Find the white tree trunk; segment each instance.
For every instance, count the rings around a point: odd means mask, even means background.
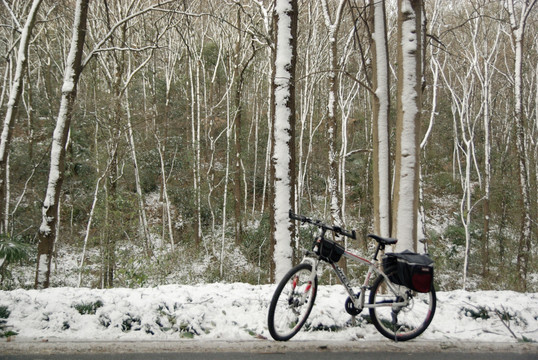
[[[391,204],[390,141],[389,115],[390,111],[388,45],[386,29],[385,1],[373,1],[374,11],[374,46],[373,50],[375,54],[376,68],[374,83],[374,127],[373,131],[374,137],[374,208],[375,232],[381,236],[386,237],[391,237]]]
[[[328,102],[327,106],[328,118],[327,122],[328,126],[329,160],[329,171],[328,182],[330,201],[330,210],[333,223],[338,226],[343,226],[342,213],[342,208],[340,200],[339,191],[338,170],[341,159],[338,154],[336,141],[338,128],[336,115],[337,105],[337,38],[343,9],[347,1],[341,0],[337,7],[334,22],[331,18],[326,0],[322,0],[323,15],[325,19],[325,24],[328,32],[329,52],[329,56],[328,63],[329,67],[328,80]]]
[[[475,69],[478,63],[478,57],[477,52],[467,52],[461,57],[465,60],[461,67],[457,67],[448,62],[441,71],[446,87],[451,95],[453,120],[455,153],[454,158],[459,173],[462,192],[462,196],[460,204],[460,219],[465,232],[465,242],[463,272],[462,288],[466,289],[468,278],[471,237],[470,228],[472,219],[471,215],[477,202],[473,203],[473,180],[472,176],[474,171],[480,184],[480,169],[477,165],[476,157],[475,140],[476,125],[483,116],[483,106],[473,107],[473,96],[477,85]],[[470,36],[473,42],[477,40],[476,22],[472,22]],[[455,74],[457,86],[449,80],[447,73]]]
[[[264,167],[264,176],[262,192],[262,202],[260,210],[260,213],[264,214],[265,208],[265,204],[267,197],[267,190],[270,179],[271,160],[272,148],[272,132],[273,131],[269,130],[267,135],[266,146],[265,160]],[[273,112],[273,108],[271,103],[271,99],[272,87],[268,86],[267,103],[267,123],[268,129],[271,129],[274,116]],[[274,74],[274,68],[270,64],[267,79],[269,86],[272,81]],[[273,53],[274,51],[271,46],[268,46],[266,52],[269,59],[273,59]]]
[[[484,204],[483,208],[484,218],[484,224],[482,240],[482,268],[484,276],[487,273],[489,264],[490,222],[490,216],[491,212],[490,207],[492,170],[491,169],[491,123],[492,119],[491,115],[492,109],[491,105],[493,102],[492,96],[493,88],[493,77],[496,71],[495,66],[499,54],[498,45],[500,39],[502,23],[499,23],[496,32],[495,39],[490,47],[487,41],[483,44],[481,40],[473,41],[473,46],[475,50],[479,55],[480,59],[476,62],[475,71],[480,80],[481,84],[482,103],[484,107],[483,112],[484,146]]]
[[[4,192],[5,202],[4,207],[5,205],[4,217],[3,222],[4,220],[4,225],[3,230],[4,228],[5,233],[9,233],[9,222],[10,202],[11,198],[10,167],[10,160],[11,156],[8,153],[5,163],[5,181]]]
[[[8,79],[10,78],[10,66],[5,66],[4,75],[2,86],[2,89],[0,95],[0,108],[3,108],[4,106],[4,100],[6,92],[9,87],[7,83],[8,83]]]
[[[223,196],[222,219],[221,247],[220,256],[220,274],[221,280],[224,276],[224,268],[225,246],[226,240],[225,233],[226,235],[227,217],[227,198],[229,178],[230,156],[230,148],[232,129],[231,121],[230,116],[230,103],[229,90],[226,94],[227,115],[226,134],[226,155],[225,174]]]
[[[89,0],[77,0],[73,29],[73,35],[64,73],[60,108],[52,141],[49,175],[47,189],[42,209],[42,222],[38,234],[39,239],[36,266],[36,273],[35,284],[36,288],[48,288],[50,279],[50,268],[56,235],[57,220],[61,187],[63,179],[65,151],[76,94],[78,79],[82,70],[81,61],[86,31],[86,23]]]
[[[291,14],[297,6],[295,0],[276,0],[275,12],[276,16],[276,49],[274,83],[274,97],[275,105],[273,142],[274,186],[273,206],[274,216],[274,248],[273,259],[275,267],[274,272],[275,281],[278,282],[292,266],[293,250],[291,244],[293,233],[292,229],[293,225],[289,218],[288,213],[293,207],[293,189],[291,169],[292,154],[294,150],[291,146],[293,140],[291,136],[292,130],[293,105],[290,100],[293,96],[292,91],[294,91],[292,74],[294,61],[293,56],[294,52],[292,26],[292,17],[298,14]]]
[[[164,200],[164,207],[166,214],[170,244],[172,251],[175,248],[173,232],[173,220],[171,212],[171,206],[168,194],[168,189],[167,185],[168,179],[166,172],[164,161],[164,156],[162,148],[162,144],[158,136],[159,135],[155,135],[157,142],[157,146],[159,154],[159,158],[161,167],[162,179],[163,179],[162,184],[163,188],[162,189]]]
[[[264,175],[262,191],[260,213],[263,214],[265,210],[267,195],[267,189],[270,179],[271,160],[272,148],[272,131],[269,130],[267,136],[266,149],[264,167]],[[265,33],[269,36],[272,32],[272,18],[271,13],[274,8],[275,2],[271,1],[266,8],[264,5],[262,0],[254,0],[254,2],[259,8],[263,21]],[[267,100],[266,104],[267,106],[267,121],[268,129],[271,129],[273,117],[273,110],[271,98],[273,90],[271,85],[272,83],[274,67],[269,63],[266,80],[269,85],[268,87]],[[267,59],[272,61],[275,49],[269,42],[266,48]]]
[[[536,87],[535,91],[536,93],[536,97],[534,101],[534,108],[536,109],[534,112],[535,116],[534,117],[534,131],[538,133],[538,63],[536,63],[536,72],[535,70],[536,78]],[[538,184],[538,141],[535,140],[534,147],[534,174],[536,177],[536,184]],[[538,195],[535,200],[536,200],[536,208],[538,208]],[[536,135],[535,134],[534,139],[536,139]]]
[[[23,91],[23,81],[26,71],[28,60],[28,50],[31,35],[36,19],[37,13],[43,0],[34,0],[28,14],[24,28],[20,29],[21,33],[18,52],[15,72],[9,95],[9,99],[7,104],[6,113],[0,138],[0,209],[4,210],[1,215],[4,219],[8,219],[7,192],[7,178],[6,169],[10,142],[21,96]],[[0,228],[0,232],[7,231],[7,225],[3,220],[0,224],[5,225]],[[6,71],[10,67],[6,65]]]
[[[94,194],[92,203],[86,228],[85,236],[83,242],[83,247],[80,260],[79,266],[78,287],[80,287],[82,283],[82,275],[87,245],[88,240],[93,219],[94,213],[98,198],[100,183],[107,174],[108,167],[98,179],[95,186]]]
[[[141,187],[141,183],[136,151],[136,147],[132,127],[132,123],[131,119],[129,97],[127,89],[125,90],[125,106],[127,121],[127,136],[130,147],[134,170],[136,192],[139,208],[140,227],[141,227],[145,250],[148,255],[151,251],[149,227],[148,224],[144,198]]]
[[[464,228],[465,234],[465,248],[464,257],[463,274],[462,287],[464,291],[466,289],[468,273],[470,249],[470,239],[471,241],[470,230],[472,206],[471,200],[472,198],[471,169],[473,147],[470,140],[464,140],[465,150],[464,148],[465,158],[465,173],[462,177],[462,184],[463,194],[460,206],[460,218]]]
[[[422,4],[422,0],[399,0],[399,36],[398,61],[399,65],[398,86],[398,114],[397,121],[394,200],[392,235],[399,239],[395,250],[400,251],[405,249],[416,250],[417,246],[417,227],[418,209],[419,159],[420,108],[421,98],[420,93],[421,85],[420,81],[422,73],[420,56],[421,52],[421,23],[420,19]]]
[[[517,266],[520,277],[523,282],[523,290],[525,290],[528,271],[529,254],[531,245],[531,232],[532,226],[530,196],[530,188],[527,169],[529,168],[526,145],[526,135],[525,122],[522,110],[522,76],[523,44],[526,22],[530,12],[538,0],[526,0],[521,3],[521,12],[519,20],[516,17],[513,0],[507,0],[510,19],[510,23],[512,30],[512,36],[515,48],[514,79],[514,116],[516,124],[516,145],[518,156],[520,185],[522,201],[522,221],[520,237],[518,248]]]
[[[200,241],[202,236],[201,231],[201,170],[200,166],[201,160],[201,149],[200,145],[201,139],[201,111],[200,80],[200,61],[193,59],[189,64],[190,72],[189,70],[191,99],[191,125],[192,149],[194,157],[193,172],[193,183],[194,197],[196,209],[196,241]]]
[[[267,196],[267,190],[269,181],[271,164],[272,144],[271,138],[272,136],[272,132],[268,131],[266,143],[266,150],[264,168],[264,176],[262,192],[262,202],[260,210],[260,213],[263,214],[265,209],[265,204]],[[268,128],[271,129],[271,125],[273,116],[271,109],[272,107],[270,103],[271,96],[268,93],[268,100],[267,104],[268,108],[267,117]],[[273,77],[273,71],[271,66],[271,69],[269,73],[270,78],[269,81]],[[273,91],[269,85],[269,92]]]
[[[433,81],[432,88],[432,97],[431,101],[432,107],[430,114],[430,119],[429,124],[420,146],[421,151],[425,151],[426,146],[433,129],[436,115],[438,82],[439,78],[439,64],[433,51],[433,47],[431,47],[431,53],[430,68],[432,72]],[[417,238],[420,241],[426,238],[425,232],[426,220],[425,210],[423,204],[423,186],[422,167],[420,167],[420,177],[419,192],[420,196],[419,201],[420,205],[419,216],[419,224],[417,224],[417,229],[418,233]],[[424,242],[423,252],[427,253],[427,242]]]

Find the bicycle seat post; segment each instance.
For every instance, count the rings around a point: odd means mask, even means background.
[[[375,252],[373,260],[374,259],[375,261],[379,260],[377,259],[379,252],[379,251],[383,251],[385,249],[385,245],[379,242],[378,241],[378,245]]]

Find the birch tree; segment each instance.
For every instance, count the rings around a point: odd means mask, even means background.
[[[272,87],[274,105],[272,170],[273,178],[272,231],[274,272],[272,280],[278,282],[292,266],[293,252],[291,242],[293,235],[293,225],[288,216],[289,211],[293,210],[295,170],[295,145],[294,141],[295,113],[295,83],[296,45],[298,8],[296,0],[275,0],[274,18],[275,30],[275,67]]]
[[[237,35],[234,46],[234,75],[235,90],[234,93],[234,103],[235,111],[233,123],[234,131],[235,167],[234,172],[234,200],[235,222],[235,239],[236,245],[241,244],[243,235],[243,216],[242,205],[243,199],[241,182],[242,180],[242,144],[241,140],[242,134],[243,113],[242,104],[243,72],[240,68],[241,64],[241,47],[243,35],[241,21],[241,10],[238,6],[236,19]]]
[[[523,45],[527,20],[532,9],[538,0],[526,0],[519,2],[520,9],[519,18],[517,17],[515,4],[515,0],[506,0],[507,8],[509,15],[512,40],[515,52],[514,71],[514,114],[516,133],[516,146],[518,157],[520,187],[522,207],[522,220],[518,246],[517,265],[518,274],[522,283],[523,290],[526,290],[527,277],[528,273],[531,248],[531,238],[532,228],[531,209],[530,188],[528,174],[529,167],[526,140],[525,114],[522,111],[523,91],[522,78],[523,54]]]
[[[82,59],[85,37],[89,0],[77,0],[75,7],[75,14],[70,48],[65,68],[60,107],[53,136],[47,189],[42,209],[42,222],[38,234],[38,246],[35,288],[48,288],[50,281],[51,262],[58,224],[58,219],[60,192],[64,174],[65,162],[65,149],[76,98],[78,81],[82,70]]]
[[[275,1],[270,1],[268,5],[264,6],[262,1],[254,0],[258,5],[262,15],[266,38],[266,50],[267,56],[270,61],[267,74],[268,89],[267,104],[267,122],[268,128],[266,154],[264,168],[264,175],[261,210],[263,212],[266,207],[266,197],[268,203],[272,193],[269,185],[272,171],[273,138],[273,127],[272,125],[274,117],[274,93],[272,84],[273,82],[275,69],[274,62],[276,50],[274,44],[274,23],[275,17],[270,15],[274,13]],[[272,204],[268,206],[272,207]]]
[[[125,96],[125,107],[127,122],[127,136],[130,147],[134,170],[135,180],[135,185],[139,208],[140,227],[143,238],[146,251],[146,254],[151,254],[150,237],[144,198],[141,187],[140,172],[137,159],[136,144],[134,138],[130,109],[130,104],[128,91],[126,89]]]
[[[324,52],[318,50],[322,45],[323,32],[319,31],[316,24],[321,23],[320,18],[322,15],[317,9],[314,3],[309,3],[306,13],[308,14],[308,28],[312,28],[307,33],[304,43],[303,68],[304,77],[301,82],[301,86],[297,88],[298,98],[297,104],[298,110],[298,127],[299,131],[297,139],[297,176],[296,205],[297,212],[301,213],[302,209],[302,200],[308,197],[310,207],[313,207],[312,198],[306,195],[312,194],[308,190],[309,178],[312,166],[315,161],[314,148],[314,139],[322,124],[322,120],[318,120],[315,115],[320,104],[316,101],[319,88],[323,81],[323,68],[326,61]],[[314,47],[308,45],[316,44]]]
[[[437,57],[440,51],[438,44],[439,40],[437,34],[440,26],[439,21],[441,14],[441,8],[440,4],[442,0],[435,0],[433,3],[433,10],[430,14],[430,20],[423,19],[424,26],[423,27],[424,39],[423,43],[424,49],[424,67],[423,72],[426,73],[426,50],[429,49],[429,67],[431,74],[431,84],[429,87],[431,91],[426,102],[430,104],[430,110],[429,123],[421,142],[420,147],[422,153],[425,158],[426,147],[433,132],[435,120],[438,114],[437,105],[438,107],[439,78],[440,66]],[[428,242],[423,240],[426,236],[426,223],[427,223],[424,204],[424,186],[423,167],[421,163],[420,170],[419,197],[419,217],[418,238],[420,242],[424,244],[424,251],[427,252],[427,246]],[[431,42],[429,48],[426,34],[430,34]]]
[[[243,208],[246,201],[246,195],[243,194],[242,190],[246,191],[246,183],[243,190],[242,184],[244,175],[244,166],[242,150],[243,117],[244,109],[243,90],[245,86],[246,78],[246,72],[256,53],[253,44],[244,36],[242,27],[241,14],[244,9],[238,7],[236,21],[237,33],[233,53],[234,60],[233,62],[234,66],[233,73],[235,90],[234,93],[234,105],[235,111],[233,123],[234,129],[235,170],[234,171],[234,191],[235,229],[235,233],[236,245],[242,242],[243,233],[244,213]],[[252,50],[247,49],[250,46]]]
[[[190,112],[191,120],[191,147],[194,160],[193,173],[193,182],[194,198],[196,210],[196,231],[195,235],[196,243],[200,243],[202,234],[201,225],[201,132],[202,110],[203,98],[201,88],[204,83],[201,79],[203,75],[203,66],[202,55],[205,35],[208,28],[203,29],[197,44],[192,40],[199,38],[195,35],[194,29],[188,27],[188,33],[193,35],[189,39],[185,39],[189,54],[188,62],[189,87],[191,102]]]
[[[23,89],[23,83],[28,63],[28,49],[31,38],[31,34],[35,24],[39,8],[43,0],[34,0],[30,9],[23,29],[18,29],[21,33],[14,77],[12,83],[0,140],[0,213],[2,219],[7,218],[7,214],[4,214],[4,210],[8,211],[6,200],[6,184],[6,167],[9,151],[9,147]],[[4,228],[4,221],[0,221],[0,234],[8,230]],[[8,6],[8,4],[4,2],[4,6]]]
[[[471,252],[472,242],[472,224],[479,202],[489,202],[489,180],[486,180],[485,197],[480,197],[479,190],[483,184],[481,171],[477,154],[480,125],[483,125],[485,140],[484,158],[486,177],[489,177],[490,155],[490,107],[493,102],[490,94],[492,81],[491,76],[493,65],[494,55],[497,51],[496,46],[500,33],[499,27],[490,27],[494,30],[491,34],[484,28],[484,21],[488,21],[481,8],[469,10],[465,8],[462,12],[464,18],[469,19],[457,34],[452,34],[446,38],[452,39],[446,48],[457,49],[459,56],[455,58],[444,52],[443,67],[438,62],[439,53],[433,59],[437,69],[441,68],[441,72],[448,92],[451,98],[451,110],[453,118],[454,138],[454,159],[459,177],[462,191],[459,216],[464,231],[465,249],[463,253],[463,268],[462,287],[466,289],[470,271],[471,255],[477,252]],[[486,251],[487,241],[481,249],[483,269],[485,269],[484,261],[487,261]],[[489,214],[484,210],[485,226],[487,232]],[[475,101],[478,92],[482,101]],[[488,210],[489,205],[483,208]]]
[[[155,38],[152,52],[148,56],[146,62],[153,60],[150,72],[151,80],[150,79],[152,93],[153,125],[152,129],[156,144],[160,166],[160,200],[162,203],[162,240],[165,240],[167,230],[171,249],[175,249],[174,226],[174,220],[172,214],[172,205],[170,199],[168,183],[170,174],[173,170],[173,158],[169,173],[166,169],[169,132],[170,120],[170,97],[178,59],[181,52],[176,50],[172,45],[173,40],[177,40],[173,34],[167,30],[172,27],[171,20],[164,21],[165,26],[156,28]],[[167,34],[167,43],[169,48],[163,64],[164,69],[159,69],[157,64],[157,57],[154,53],[155,49],[159,48],[159,39]],[[157,79],[159,70],[164,71],[164,81],[165,85],[164,98],[164,111],[159,112],[158,102]]]
[[[452,97],[452,111],[455,131],[454,138],[455,158],[459,169],[462,193],[459,216],[464,229],[465,237],[465,245],[463,271],[462,286],[464,290],[466,288],[469,269],[469,261],[471,241],[471,234],[470,229],[472,217],[472,213],[475,207],[473,199],[474,192],[473,169],[476,162],[475,157],[475,141],[476,127],[483,111],[482,106],[474,112],[472,101],[472,96],[475,86],[476,78],[472,65],[467,67],[467,71],[463,71],[464,65],[460,71],[450,71],[456,77],[455,81],[446,82]],[[474,63],[475,59],[471,58],[469,62]],[[458,90],[456,87],[452,82],[457,83]]]
[[[65,148],[67,143],[74,106],[76,98],[78,81],[83,68],[98,52],[102,51],[105,44],[113,38],[115,32],[123,27],[123,32],[125,36],[125,25],[131,20],[136,17],[155,10],[171,2],[171,0],[156,4],[137,11],[131,8],[126,14],[120,14],[120,18],[115,24],[109,23],[106,34],[104,34],[83,60],[83,51],[87,28],[87,19],[89,0],[77,0],[75,7],[75,21],[73,27],[73,35],[68,56],[65,66],[60,107],[53,136],[48,185],[42,212],[42,221],[38,235],[38,248],[36,278],[35,282],[37,288],[48,287],[50,279],[50,266],[58,225],[59,201],[65,166]],[[104,277],[106,285],[111,285],[115,260],[114,251],[110,251],[105,255],[104,268]],[[119,67],[115,69],[113,85],[113,94],[119,99],[121,81],[123,69]],[[112,192],[119,176],[114,173],[117,165],[112,159],[109,176],[112,181]],[[121,130],[117,127],[110,141],[114,142],[114,136],[120,139]],[[121,102],[117,101],[114,108],[117,119],[121,106]],[[110,156],[115,157],[117,147],[113,144],[110,148]],[[109,14],[107,7],[105,15]]]
[[[475,35],[472,42],[473,50],[476,54],[477,59],[474,63],[473,68],[479,80],[483,107],[482,114],[482,119],[484,134],[484,179],[483,186],[484,190],[483,205],[483,213],[484,223],[482,239],[482,248],[481,252],[482,262],[482,274],[486,276],[489,266],[489,250],[491,234],[491,209],[490,204],[492,199],[491,194],[492,170],[492,152],[491,135],[494,97],[493,90],[494,78],[496,71],[496,64],[499,51],[498,45],[502,31],[500,22],[488,26],[486,22],[488,14],[480,13],[480,18],[477,27],[483,31],[483,37],[479,40]],[[488,31],[488,28],[492,28],[493,32]]]
[[[340,25],[342,14],[346,1],[340,0],[335,10],[334,21],[331,17],[328,5],[326,0],[322,0],[322,9],[326,27],[328,32],[329,53],[328,92],[327,117],[327,128],[329,152],[329,169],[328,184],[330,200],[330,211],[333,222],[338,226],[343,225],[338,183],[338,171],[339,159],[336,142],[338,127],[336,111],[337,111],[337,96],[338,92],[337,71],[338,65],[337,48],[338,32]]]
[[[385,0],[380,1],[374,1],[370,3],[374,30],[372,37],[374,44],[372,48],[373,78],[372,110],[373,122],[373,181],[374,225],[375,233],[385,237],[391,236],[391,202],[390,141],[390,134],[389,119],[390,109],[389,76],[388,45],[386,23]]]
[[[399,238],[396,248],[399,251],[406,249],[417,250],[417,234],[418,204],[420,125],[422,61],[421,56],[421,24],[422,0],[398,0],[398,83],[395,170],[394,199],[392,225],[392,236]]]

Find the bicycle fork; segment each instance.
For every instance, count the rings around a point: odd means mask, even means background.
[[[303,294],[298,294],[299,298],[295,306],[301,306],[305,304],[309,293],[312,288],[315,281],[317,274],[318,261],[312,260],[307,261],[311,263],[312,269],[307,285],[302,293]],[[293,280],[292,287],[292,291],[287,301],[292,305],[291,302],[293,302],[293,295],[295,292],[298,282],[298,275]]]

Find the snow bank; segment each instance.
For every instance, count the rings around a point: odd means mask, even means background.
[[[198,285],[169,285],[152,288],[122,289],[53,288],[42,290],[26,290],[0,291],[0,307],[7,307],[10,314],[6,321],[9,330],[16,332],[19,339],[106,340],[172,340],[176,339],[225,340],[246,340],[270,338],[267,328],[267,310],[275,285],[257,286],[239,283],[219,284]],[[419,338],[423,340],[455,340],[460,339],[489,342],[516,342],[515,336],[538,342],[538,293],[523,294],[507,291],[452,292],[439,292],[437,310],[430,328]],[[304,340],[355,340],[359,339],[376,340],[385,339],[362,317],[358,315],[355,325],[351,325],[350,316],[344,311],[344,303],[347,296],[342,286],[320,286],[314,308],[307,323],[309,330],[303,330],[293,339]]]

